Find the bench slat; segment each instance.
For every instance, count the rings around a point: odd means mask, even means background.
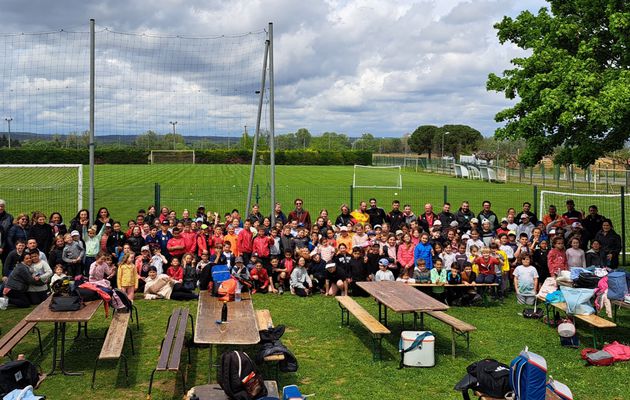
[[[164,341],[162,345],[161,351],[156,370],[167,370],[168,366],[169,357],[171,352],[172,345],[175,337],[175,332],[177,325],[179,321],[179,317],[182,311],[182,308],[176,308],[173,312],[170,319],[166,334]]]
[[[264,310],[255,310],[257,324],[259,332],[260,331],[265,330],[269,328],[274,326],[273,323],[271,316],[270,311],[266,309],[262,309]]]
[[[6,356],[36,325],[36,322],[26,322],[25,320],[21,320],[6,334],[0,340],[0,357]]]
[[[173,347],[168,365],[168,370],[175,371],[179,370],[179,366],[181,357],[181,353],[183,348],[185,337],[186,330],[189,311],[186,307],[181,313],[174,346]]]
[[[440,311],[432,311],[426,313],[446,324],[461,332],[468,332],[475,331],[476,327],[470,324],[460,320],[444,312]]]
[[[592,326],[599,328],[612,328],[618,326],[613,322],[598,316],[594,314],[577,314],[572,316],[587,323]],[[557,303],[551,303],[551,305],[566,313],[567,311],[567,306],[565,302],[559,302]]]
[[[102,347],[101,351],[99,355],[99,359],[116,359],[120,358],[123,350],[127,329],[130,318],[130,313],[120,313],[116,312],[113,316]]]
[[[337,301],[351,313],[373,334],[390,334],[391,332],[388,328],[383,325],[370,314],[353,299],[348,296],[336,296]]]

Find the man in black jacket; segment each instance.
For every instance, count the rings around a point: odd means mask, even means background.
[[[405,218],[403,214],[400,210],[400,201],[395,199],[392,203],[392,209],[388,215],[387,218],[390,225],[390,232],[395,232],[400,229],[404,224]]]
[[[369,217],[370,224],[374,227],[376,225],[381,225],[386,222],[387,216],[384,210],[377,206],[377,201],[374,197],[369,200],[370,207],[365,211],[368,213]]]
[[[468,201],[463,201],[458,211],[455,216],[460,232],[467,232],[470,228],[470,220],[475,218],[475,214],[470,209]]]
[[[443,209],[442,210],[438,215],[438,219],[441,221],[442,225],[442,229],[446,229],[450,227],[452,222],[457,220],[455,214],[451,213],[450,210],[451,205],[447,202],[446,201],[443,205]]]

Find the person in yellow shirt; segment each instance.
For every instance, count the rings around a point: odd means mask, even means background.
[[[359,209],[355,210],[351,213],[352,218],[354,223],[364,225],[369,222],[369,215],[367,212],[367,204],[365,201],[361,201],[360,204]]]
[[[118,268],[117,277],[117,284],[118,288],[125,292],[128,298],[133,302],[135,291],[138,287],[138,273],[135,265],[132,259],[132,253],[128,253],[123,256],[121,263]]]
[[[343,244],[348,248],[352,248],[352,237],[349,233],[349,228],[346,226],[342,226],[340,229],[340,233],[338,237],[336,239],[336,246],[338,250],[341,244]]]

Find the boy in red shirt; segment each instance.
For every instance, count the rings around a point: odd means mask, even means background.
[[[485,284],[495,283],[496,275],[496,269],[500,270],[501,261],[496,258],[491,256],[491,251],[489,247],[484,247],[481,252],[483,254],[474,260],[474,264],[478,265],[479,271],[476,279],[476,283],[487,283]]]
[[[182,256],[182,255],[186,253],[186,245],[185,240],[182,236],[179,228],[175,227],[173,230],[173,237],[167,241],[167,249],[170,255],[174,258],[178,258]]]
[[[261,261],[257,261],[255,264],[255,268],[249,273],[253,283],[253,287],[251,293],[253,294],[257,292],[266,293],[270,291],[275,294],[276,290],[273,286],[271,279],[268,274]]]
[[[167,270],[167,275],[178,283],[182,283],[183,279],[183,275],[184,271],[180,264],[180,262],[178,258],[173,258],[171,261],[171,265]]]
[[[269,266],[270,246],[274,244],[274,239],[270,237],[265,235],[265,230],[264,226],[259,226],[257,232],[257,236],[253,239],[252,252],[258,256],[262,261],[265,266]]]
[[[238,233],[237,240],[237,246],[241,256],[242,256],[246,265],[249,263],[249,260],[253,251],[253,235],[251,231],[251,223],[248,219],[244,221],[243,229]]]

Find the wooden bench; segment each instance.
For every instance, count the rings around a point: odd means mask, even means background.
[[[439,286],[448,288],[449,287],[472,288],[476,288],[493,287],[498,288],[500,284],[496,283],[475,283],[467,285],[465,284],[446,284],[424,283],[406,283],[409,285],[415,287],[437,287]],[[481,294],[484,306],[488,306],[488,291],[483,290]]]
[[[474,392],[475,396],[479,397],[479,400],[504,400],[504,398],[498,398],[492,397],[480,392],[476,391]],[[546,391],[545,400],[562,400],[561,398],[552,392],[548,389]]]
[[[391,331],[370,314],[353,299],[348,296],[336,296],[341,312],[341,322],[344,326],[344,315],[345,317],[345,326],[349,325],[349,313],[353,314],[364,327],[368,329],[372,335],[373,341],[373,359],[382,359],[382,336],[391,333]]]
[[[262,310],[256,310],[255,313],[257,324],[259,331],[261,331],[272,328],[274,327],[270,312],[269,310],[264,309]],[[278,353],[280,354],[272,354],[264,357],[263,361],[271,363],[276,362],[276,370],[275,374],[277,380],[279,371],[279,366],[277,363],[284,360],[285,358],[284,354]]]
[[[630,304],[622,300],[611,300],[611,302],[613,306],[613,320],[616,324],[617,320],[617,314],[619,309],[625,308],[630,309]]]
[[[160,354],[156,368],[152,371],[147,398],[150,399],[154,375],[157,371],[180,371],[182,378],[182,385],[186,393],[186,375],[184,371],[180,369],[181,353],[185,343],[186,328],[190,318],[191,324],[191,331],[194,332],[194,323],[188,308],[175,308],[168,320],[166,332],[165,336],[161,344]],[[187,346],[188,350],[188,361],[190,365],[190,346]]]
[[[26,322],[24,319],[19,322],[8,332],[0,339],[0,358],[7,357],[11,358],[11,350],[30,332],[37,332],[40,351],[40,354],[43,355],[43,350],[41,338],[41,334],[36,322]]]
[[[196,395],[199,400],[228,400],[228,398],[224,392],[221,388],[219,384],[208,384],[206,385],[196,386],[190,389],[185,397],[186,400],[190,400],[192,398],[193,394]],[[278,388],[276,381],[269,381],[267,380],[264,382],[268,392],[267,396],[272,397],[280,398],[281,397],[279,393]]]
[[[452,331],[452,356],[455,357],[456,349],[456,337],[464,337],[466,341],[468,351],[470,347],[469,333],[476,330],[474,326],[458,319],[442,311],[428,311],[427,314],[446,324],[450,326]]]
[[[132,331],[129,326],[131,312],[123,313],[115,312],[112,317],[101,351],[95,362],[93,371],[91,388],[94,389],[95,376],[98,363],[99,360],[117,360],[123,357],[125,372],[125,376],[128,380],[128,374],[127,357],[122,353],[127,332],[128,330],[130,341],[132,354],[135,354]]]
[[[580,320],[589,325],[592,329],[594,348],[597,348],[598,338],[598,329],[602,329],[613,328],[618,326],[613,322],[593,314],[581,314],[571,315],[567,313],[567,306],[565,302],[553,303],[549,304],[545,302],[547,318],[551,322],[550,307],[551,306],[565,313],[574,320]],[[545,298],[539,296],[538,301],[545,301]]]

